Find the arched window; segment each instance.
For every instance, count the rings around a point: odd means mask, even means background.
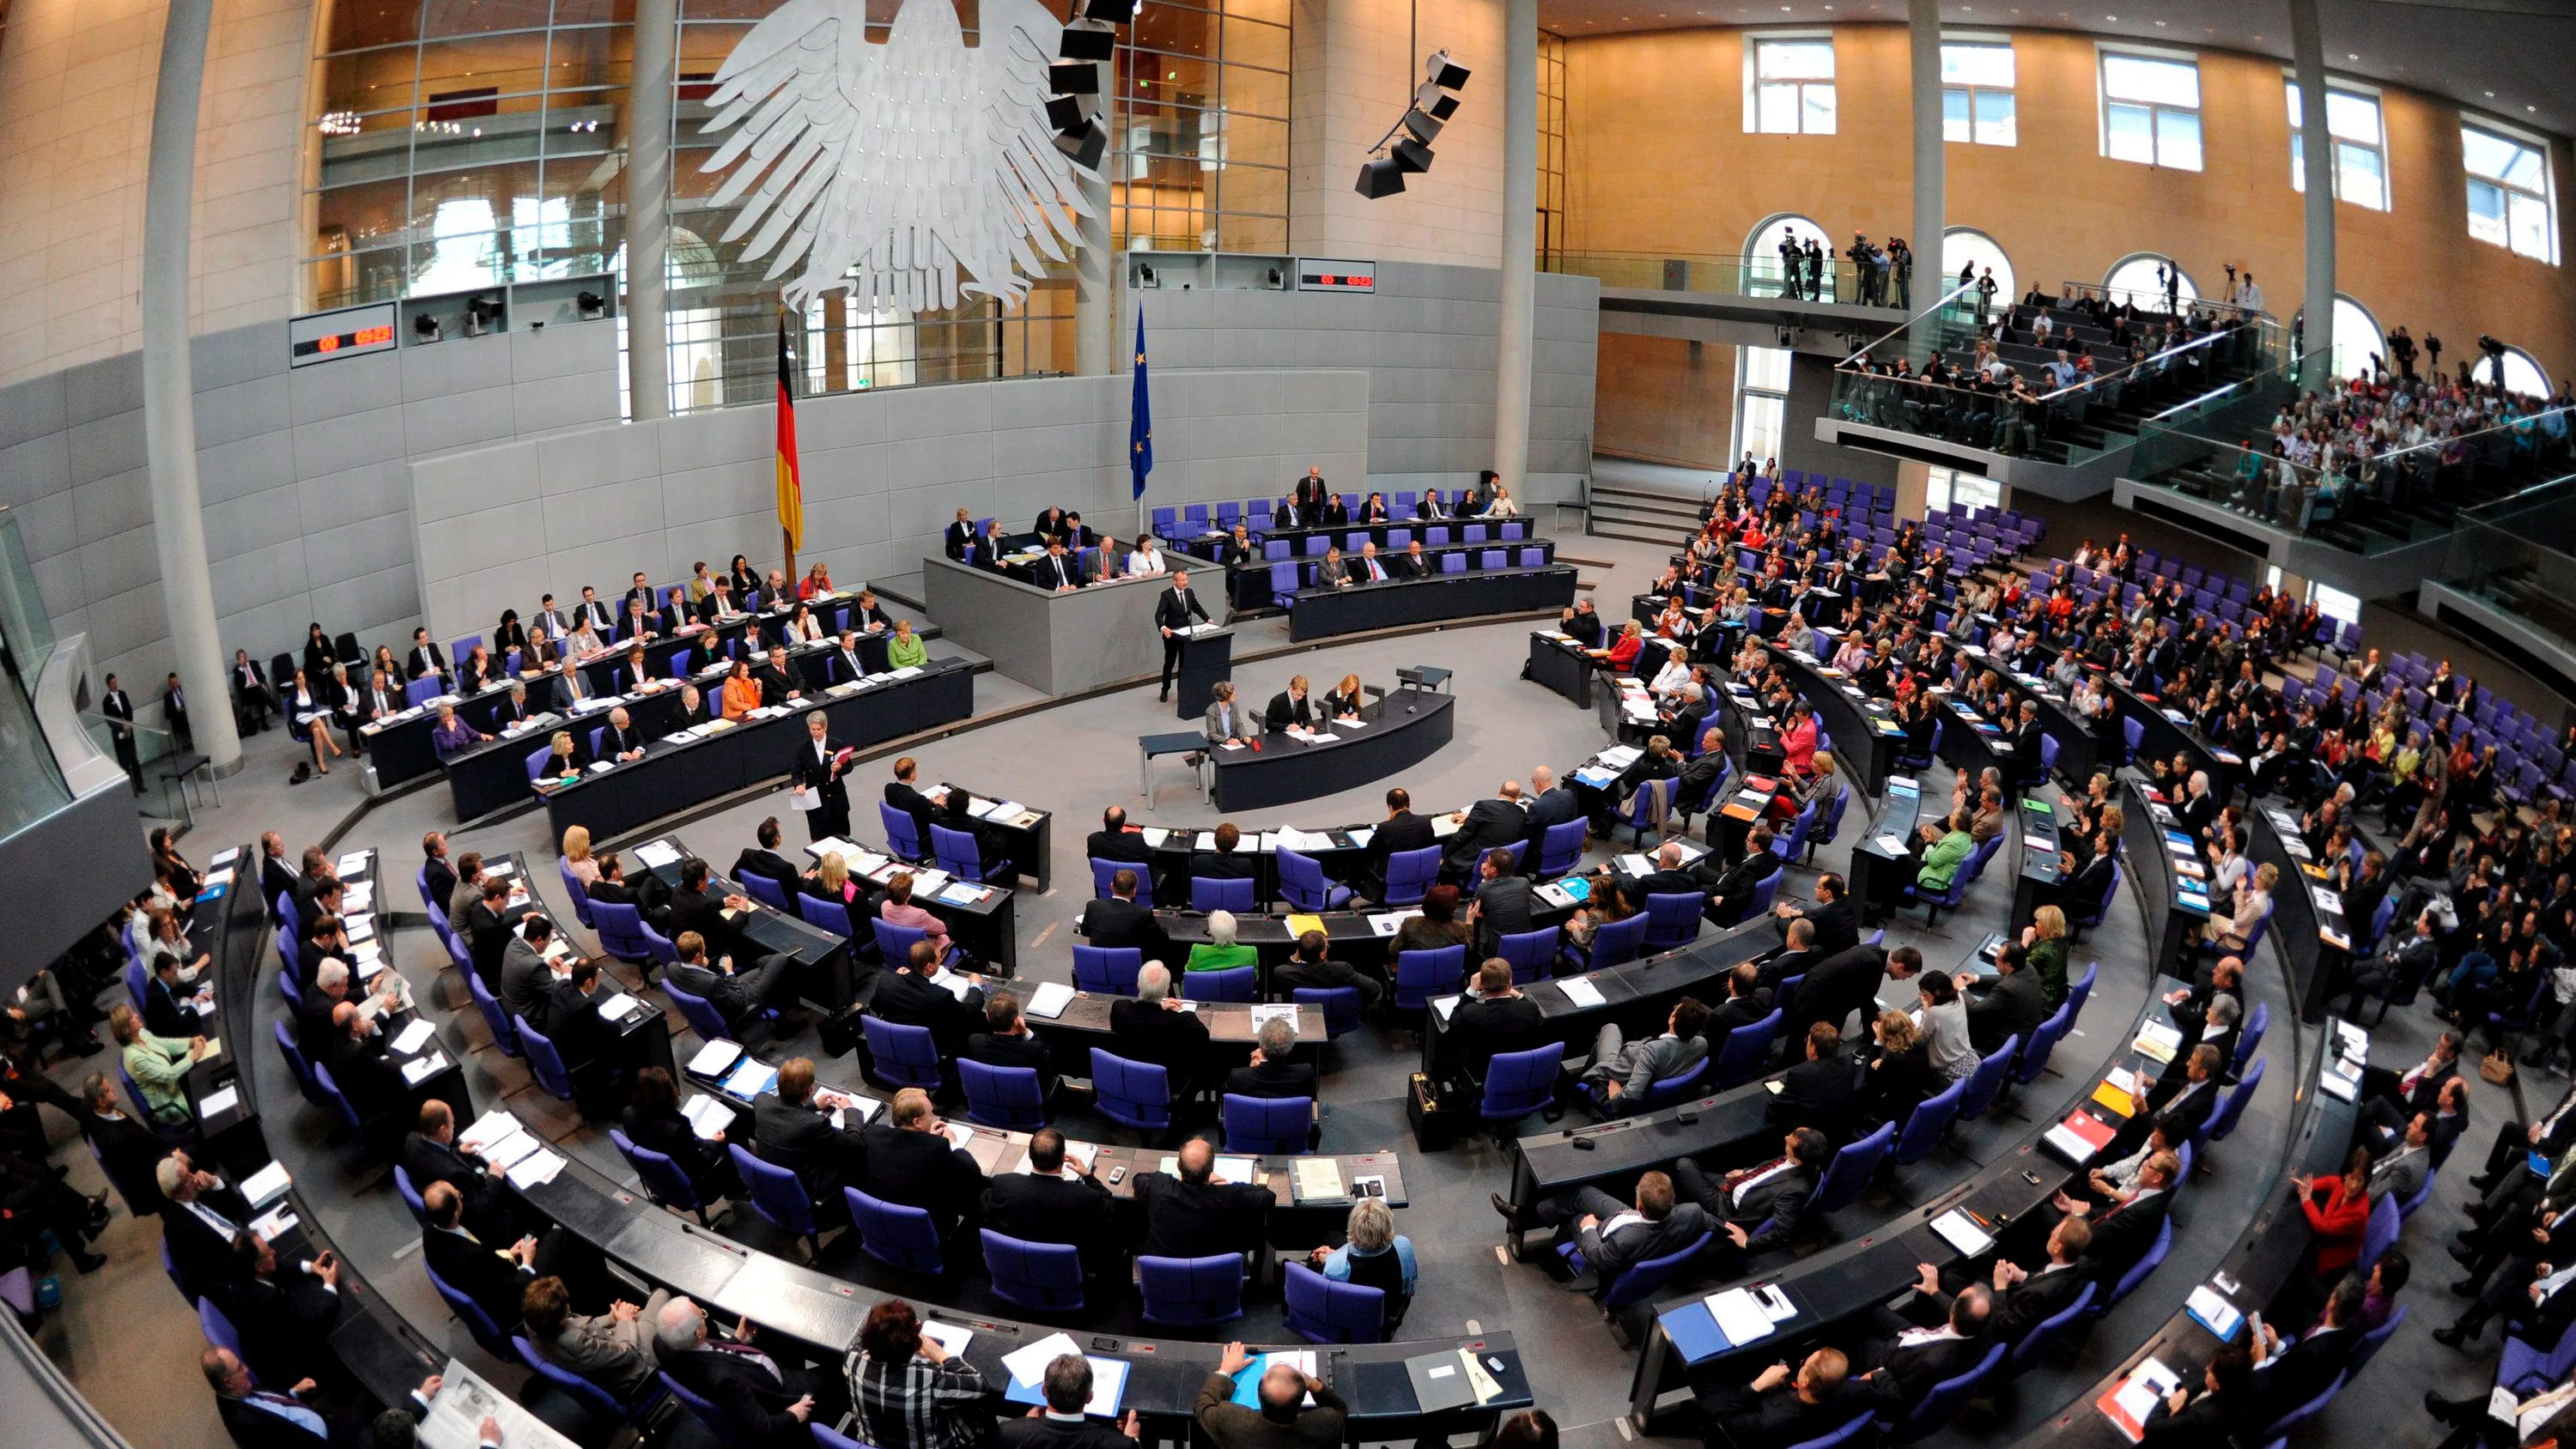
[[[2368,373],[2370,356],[2384,349],[2384,333],[2371,313],[2351,297],[2338,293],[2334,306],[2334,368],[2337,376],[2350,378]]]
[[[1943,290],[1956,281],[1962,267],[1972,262],[1981,274],[1991,269],[1996,285],[1997,307],[2008,306],[2019,297],[2014,271],[2003,249],[1989,235],[1971,228],[1953,227],[1946,230],[1943,242],[1943,275],[1946,280]]]
[[[2166,285],[2157,277],[2159,267],[2167,269],[2175,276],[2176,298],[2186,307],[2198,299],[2200,295],[2190,277],[2170,258],[2152,252],[2140,252],[2125,258],[2111,269],[2103,284],[2112,304],[2129,303],[2145,310],[2162,311],[2165,305]]]
[[[1802,243],[1812,239],[1825,248],[1828,274],[1833,260],[1832,239],[1822,226],[1806,216],[1782,212],[1766,219],[1752,231],[1745,246],[1746,265],[1745,294],[1757,296],[1782,295],[1785,285],[1779,247],[1784,240],[1793,238]]]
[[[2508,393],[2546,399],[2551,393],[2551,383],[2545,371],[2530,354],[2520,348],[2508,347],[2501,358],[2501,378]],[[2475,376],[2481,381],[2494,381],[2498,370],[2493,362],[2480,361]]]

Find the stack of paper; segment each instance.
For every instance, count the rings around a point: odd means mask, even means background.
[[[713,1141],[718,1134],[729,1129],[734,1121],[732,1112],[717,1097],[702,1094],[691,1097],[682,1108],[683,1115],[691,1122],[695,1136],[704,1141]]]
[[[418,1051],[421,1047],[434,1033],[434,1024],[425,1019],[416,1019],[400,1031],[388,1044],[389,1050],[398,1055],[410,1055]]]
[[[443,1053],[434,1051],[403,1066],[402,1074],[408,1085],[417,1086],[448,1066],[448,1062]]]
[[[2115,1133],[2109,1124],[2078,1109],[2044,1135],[2043,1142],[2079,1166],[2084,1165],[2113,1140]]]
[[[681,859],[681,853],[677,847],[666,841],[655,840],[636,847],[637,858],[648,868],[657,869],[674,864]]]
[[[229,1085],[202,1096],[197,1103],[200,1121],[210,1120],[235,1107],[238,1103],[238,1089]]]
[[[2171,1393],[2180,1381],[2177,1375],[2154,1357],[2146,1358],[2120,1383],[2097,1400],[2097,1406],[2126,1439],[2134,1443],[2142,1439],[2145,1422],[2159,1401]]]
[[[237,1187],[243,1199],[254,1211],[262,1209],[285,1194],[291,1182],[290,1176],[283,1164],[272,1162],[243,1179]]]
[[[723,1080],[722,1089],[729,1095],[744,1101],[750,1101],[773,1088],[777,1077],[777,1069],[755,1060],[745,1060]]]
[[[1740,1346],[1770,1336],[1774,1330],[1774,1320],[1748,1290],[1738,1288],[1707,1296],[1703,1301],[1716,1323],[1717,1328],[1731,1346]]]
[[[1930,1225],[1934,1231],[1961,1254],[1972,1257],[1982,1254],[1994,1245],[1992,1237],[1963,1211],[1954,1209],[1937,1216]]]
[[[1024,1008],[1026,1014],[1034,1018],[1052,1020],[1059,1016],[1074,997],[1074,989],[1069,985],[1058,982],[1048,982],[1037,985]]]
[[[742,1057],[744,1051],[739,1044],[728,1040],[720,1039],[704,1043],[688,1062],[686,1071],[694,1075],[712,1077],[720,1075]]]
[[[1588,1009],[1602,1007],[1607,1000],[1588,976],[1557,978],[1556,984],[1561,993],[1576,1007]]]
[[[550,1150],[541,1148],[506,1169],[506,1177],[513,1186],[523,1191],[551,1181],[559,1174],[566,1161],[563,1156]]]
[[[1293,1170],[1294,1196],[1299,1201],[1342,1198],[1345,1194],[1337,1159],[1330,1157],[1301,1156],[1295,1159]]]

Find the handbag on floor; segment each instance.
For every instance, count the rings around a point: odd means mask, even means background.
[[[2509,1051],[2500,1045],[2488,1053],[2480,1062],[2479,1075],[2486,1082],[2497,1085],[2508,1085],[2514,1080],[2516,1068]]]

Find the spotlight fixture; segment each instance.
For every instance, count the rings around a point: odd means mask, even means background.
[[[1160,283],[1156,270],[1150,263],[1140,263],[1139,268],[1139,285],[1144,288],[1159,289]]]
[[[605,303],[602,295],[586,290],[578,292],[575,300],[577,316],[583,320],[594,320],[604,316]]]
[[[418,341],[425,343],[439,341],[441,333],[441,325],[436,317],[426,312],[415,314],[413,325],[413,330]]]
[[[1356,190],[1370,200],[1404,191],[1406,175],[1428,172],[1434,158],[1433,145],[1447,121],[1455,115],[1460,103],[1458,94],[1470,77],[1469,69],[1456,63],[1445,48],[1425,58],[1424,80],[1411,97],[1411,104],[1370,152],[1357,181]]]

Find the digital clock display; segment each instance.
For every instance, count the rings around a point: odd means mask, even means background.
[[[1329,259],[1301,258],[1298,267],[1298,286],[1300,290],[1342,292],[1374,293],[1374,266],[1373,262]]]
[[[295,318],[290,321],[290,365],[299,367],[347,357],[390,351],[397,346],[396,308],[391,302]]]

